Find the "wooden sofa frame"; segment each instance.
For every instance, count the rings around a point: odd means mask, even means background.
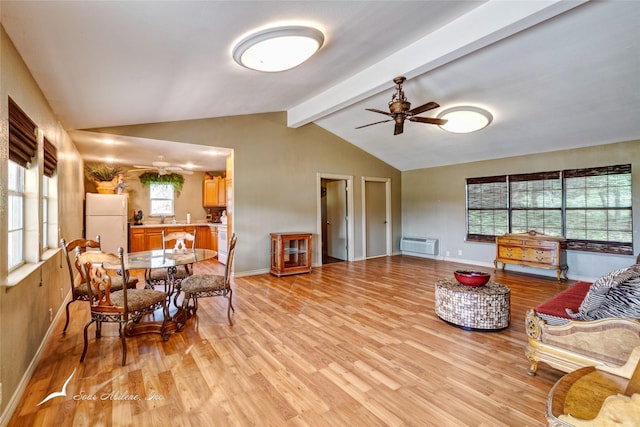
[[[542,318],[537,315],[533,308],[526,313],[525,324],[528,341],[525,353],[530,362],[529,375],[535,375],[537,371],[539,362],[544,362],[552,367],[565,372],[571,372],[579,368],[587,366],[597,366],[601,370],[630,378],[633,370],[630,366],[635,367],[638,361],[634,354],[634,349],[640,348],[640,321],[632,319],[610,318],[590,321],[570,320],[566,323],[561,325],[550,325]],[[640,253],[634,262],[640,265]],[[635,355],[640,354],[640,350],[636,350]]]
[[[544,362],[552,367],[565,372],[571,372],[579,368],[587,366],[599,366],[601,370],[619,374],[629,363],[633,364],[632,355],[635,348],[640,348],[640,322],[636,320],[617,318],[603,319],[591,321],[584,321],[572,320],[562,325],[548,325],[546,321],[538,316],[533,309],[528,311],[525,322],[528,339],[525,353],[530,362],[529,375],[535,375],[539,362]],[[626,377],[630,379],[630,371]]]

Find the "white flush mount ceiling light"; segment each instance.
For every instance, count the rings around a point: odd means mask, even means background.
[[[291,69],[304,62],[320,49],[324,41],[324,36],[322,32],[314,28],[302,26],[283,26],[260,31],[245,38],[236,45],[233,50],[233,57],[236,62],[244,67],[259,71],[270,72],[276,72]]]
[[[446,119],[448,123],[439,126],[446,131],[454,133],[468,133],[477,131],[482,129],[489,125],[492,121],[493,117],[491,113],[481,108],[470,106],[459,106],[446,109],[439,113],[437,117],[442,119]]]

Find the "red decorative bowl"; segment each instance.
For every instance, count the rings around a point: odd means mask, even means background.
[[[489,280],[491,275],[488,273],[477,271],[470,271],[458,270],[454,272],[455,279],[460,283],[466,286],[477,287],[485,285]]]

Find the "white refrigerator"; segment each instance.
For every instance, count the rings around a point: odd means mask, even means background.
[[[85,239],[94,240],[97,235],[100,235],[101,249],[106,252],[110,252],[117,254],[118,248],[122,247],[126,253],[128,250],[128,200],[126,195],[87,193],[86,195],[85,216]]]

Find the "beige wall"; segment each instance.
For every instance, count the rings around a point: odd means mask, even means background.
[[[465,242],[466,225],[465,208],[466,199],[465,188],[466,178],[518,173],[537,172],[632,163],[633,179],[632,185],[634,209],[634,254],[640,252],[640,236],[637,231],[640,221],[640,140],[586,148],[539,154],[410,171],[402,172],[402,232],[407,235],[434,237],[440,239],[440,255],[446,257],[446,251],[450,253],[449,258],[482,265],[492,265],[495,254],[495,244]],[[592,280],[607,272],[632,264],[635,257],[574,251],[568,251],[569,278]],[[506,268],[538,274],[548,274],[545,270],[510,266]]]
[[[345,141],[313,124],[294,129],[286,127],[286,113],[268,113],[262,114],[99,129],[94,130],[113,134],[230,148],[234,150],[234,175],[233,179],[234,205],[233,227],[238,236],[235,264],[236,274],[267,271],[269,264],[269,232],[297,231],[314,233],[314,244],[316,264],[319,246],[317,230],[317,173],[354,176],[354,211],[351,216],[354,222],[355,233],[354,250],[355,259],[363,259],[361,217],[362,213],[361,176],[391,178],[393,239],[396,248],[400,233],[400,172]]]
[[[0,120],[4,125],[0,127],[0,177],[0,208],[3,221],[0,221],[0,259],[5,260],[0,267],[0,278],[2,285],[16,284],[10,287],[1,286],[0,293],[0,381],[2,385],[0,425],[4,420],[29,377],[34,359],[51,326],[50,311],[54,316],[64,308],[64,298],[69,292],[66,265],[62,265],[61,252],[53,241],[54,248],[41,254],[37,260],[9,276],[6,267],[7,254],[6,187],[8,144],[7,126],[8,118],[8,96],[12,98],[39,127],[47,138],[57,147],[58,153],[57,183],[58,187],[59,223],[51,225],[60,231],[60,235],[69,238],[80,237],[82,232],[82,162],[74,145],[60,125],[39,88],[4,31],[0,27]],[[42,165],[34,164],[31,169],[37,170]],[[39,255],[30,250],[30,257]],[[37,211],[26,215],[38,215]]]

